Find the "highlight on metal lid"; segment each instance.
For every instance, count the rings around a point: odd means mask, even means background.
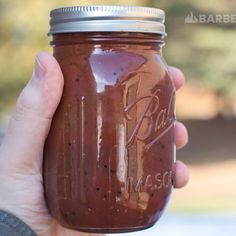
[[[165,27],[164,23],[165,19],[165,12],[161,9],[137,6],[110,6],[98,5],[96,6],[78,6],[59,8],[51,11],[50,30],[49,35],[61,33],[84,32],[129,32],[152,33],[158,34],[165,35]]]

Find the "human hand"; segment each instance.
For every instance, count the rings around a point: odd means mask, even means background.
[[[45,140],[49,131],[53,115],[60,101],[63,89],[63,76],[60,68],[55,58],[46,53],[41,53],[36,58],[35,69],[32,78],[19,96],[15,110],[11,118],[8,129],[3,142],[0,148],[0,209],[11,213],[18,217],[31,227],[38,235],[43,236],[61,235],[65,236],[69,235],[74,236],[85,235],[89,235],[66,229],[59,225],[50,215],[46,206],[44,197],[42,171],[43,150]],[[175,164],[175,187],[178,188],[184,187],[188,181],[188,169],[182,162],[178,161]],[[177,122],[175,126],[175,141],[177,149],[185,146],[188,140],[187,130],[181,123]],[[184,75],[177,69],[170,66],[170,70],[177,90],[184,84]]]

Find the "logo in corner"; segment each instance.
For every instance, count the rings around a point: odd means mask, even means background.
[[[190,12],[185,19],[185,23],[198,23],[198,18],[191,12]]]

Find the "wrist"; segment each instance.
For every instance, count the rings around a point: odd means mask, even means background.
[[[55,219],[53,225],[52,230],[52,234],[49,236],[105,236],[105,234],[101,234],[85,233],[73,230],[67,229],[63,227],[56,222],[56,221]]]

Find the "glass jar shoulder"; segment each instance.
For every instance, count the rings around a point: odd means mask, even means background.
[[[119,46],[118,48],[116,44],[116,47],[110,48],[95,48],[89,56],[88,62],[97,85],[106,86],[115,86],[126,83],[132,83],[138,79],[142,79],[143,83],[147,84],[151,83],[156,84],[160,82],[165,79],[170,80],[167,65],[160,52],[142,47],[131,48]]]

